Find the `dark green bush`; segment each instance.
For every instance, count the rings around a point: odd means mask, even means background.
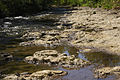
[[[0,17],[8,16],[12,16],[21,15],[30,14],[41,11],[41,10],[49,8],[50,5],[54,5],[61,6],[65,5],[69,6],[67,5],[72,6],[83,6],[96,7],[100,7],[109,9],[114,8],[120,8],[120,0],[0,0]]]
[[[5,16],[10,16],[23,15],[33,13],[40,11],[44,9],[47,9],[49,6],[51,0],[0,0],[0,17]]]
[[[120,7],[120,0],[59,0],[59,4],[64,5],[77,6],[83,6],[96,7],[101,7],[109,9],[117,7]]]

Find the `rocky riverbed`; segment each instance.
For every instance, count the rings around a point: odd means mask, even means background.
[[[67,14],[69,15],[66,14],[64,19],[63,20],[62,18],[63,22],[67,22],[67,24],[71,23],[75,23],[72,25],[71,24],[72,29],[67,29],[69,30],[67,31],[72,31],[73,34],[75,32],[74,36],[75,37],[71,42],[72,45],[78,46],[81,47],[79,46],[94,48],[99,49],[97,50],[102,51],[114,54],[120,55],[119,52],[120,54],[120,46],[119,42],[120,43],[119,39],[120,35],[119,34],[120,30],[119,32],[120,26],[120,10],[106,10],[98,8],[80,7],[82,8],[77,8],[77,10],[73,10],[71,15]],[[77,31],[76,33],[73,29],[74,29]]]
[[[40,32],[36,34],[35,32],[31,33],[29,33],[25,34],[22,38],[31,38],[35,39],[32,41],[30,41],[26,42],[20,44],[22,45],[39,45],[44,44],[53,45],[60,45],[60,43],[63,43],[59,41],[68,41],[65,43],[69,43],[74,46],[81,47],[86,47],[109,53],[115,54],[119,55],[120,51],[119,47],[120,47],[119,37],[120,16],[120,11],[118,10],[105,10],[97,8],[93,8],[84,7],[80,8],[77,8],[77,10],[73,10],[72,9],[71,14],[64,14],[64,17],[60,19],[60,23],[62,23],[56,27],[61,28],[65,28],[61,31],[58,30],[54,31],[48,31]]]
[[[6,77],[3,79],[8,80],[23,80],[21,79],[30,80],[28,79],[37,80],[41,79],[44,80],[51,80],[58,78],[56,79],[65,80],[79,80],[77,79],[86,80],[98,80],[98,78],[101,78],[101,80],[119,80],[119,73],[120,69],[119,68],[120,64],[119,43],[119,39],[120,15],[120,11],[118,10],[106,10],[97,8],[81,7],[72,9],[69,10],[67,9],[61,9],[56,12],[47,12],[45,15],[41,14],[35,15],[28,17],[22,17],[22,16],[11,18],[5,18],[5,22],[3,19],[4,25],[0,27],[1,31],[0,48],[1,55],[0,59],[5,61],[6,59],[10,59],[4,64],[0,64],[0,77]],[[59,79],[59,76],[63,76],[61,77]],[[28,26],[32,26],[33,27],[28,27]]]

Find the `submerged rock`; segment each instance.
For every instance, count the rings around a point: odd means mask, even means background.
[[[25,73],[27,72],[23,73],[18,74],[20,75],[14,74],[9,75],[2,79],[5,80],[53,80],[54,77],[57,77],[67,75],[67,72],[58,70],[42,70],[44,71],[39,71],[32,73]]]
[[[13,56],[11,54],[7,53],[0,53],[0,65],[3,64],[5,63],[3,62],[8,62],[12,60],[13,60]]]
[[[119,78],[120,74],[120,66],[115,66],[117,67],[106,67],[99,69],[95,70],[95,77],[98,78],[105,78],[109,75],[114,74],[118,76]]]
[[[74,68],[75,67],[82,67],[90,64],[90,62],[89,61],[85,61],[79,58],[76,58],[74,55],[68,56],[64,53],[60,53],[55,50],[45,50],[41,51],[35,52],[33,56],[29,56],[25,58],[25,61],[29,63],[39,64],[44,63],[46,63],[52,65],[60,65],[64,67]]]

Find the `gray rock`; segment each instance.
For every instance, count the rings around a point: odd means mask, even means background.
[[[43,51],[38,51],[33,54],[33,56],[29,56],[25,58],[25,61],[29,63],[39,64],[42,63],[54,65],[62,65],[60,66],[65,65],[69,65],[73,67],[73,65],[75,65],[79,67],[82,67],[90,64],[90,62],[89,61],[85,61],[79,58],[76,58],[74,55],[68,56],[64,53],[59,53],[55,50],[41,50]]]
[[[2,64],[2,61],[7,61],[6,62],[13,60],[13,56],[11,54],[7,53],[0,53],[0,59],[1,61],[0,61]]]
[[[105,67],[100,69],[96,69],[95,72],[95,77],[98,78],[106,78],[108,75],[113,74],[118,75],[116,76],[120,77],[120,66],[115,66],[117,67]]]
[[[2,79],[5,80],[53,80],[53,77],[57,77],[67,75],[67,72],[58,70],[45,70],[41,71],[38,71],[31,74],[27,73],[28,72],[20,73],[20,75],[18,76],[14,74],[9,75]]]

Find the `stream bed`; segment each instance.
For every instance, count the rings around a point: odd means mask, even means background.
[[[56,12],[44,12],[44,13],[28,17],[20,17],[22,16],[16,17],[10,17],[3,19],[0,20],[0,52],[8,53],[12,55],[13,55],[13,60],[11,61],[2,62],[2,58],[0,58],[0,75],[7,74],[17,73],[26,72],[33,72],[41,70],[52,69],[59,70],[63,70],[68,72],[68,75],[62,77],[57,80],[115,80],[115,76],[113,75],[106,77],[108,78],[102,79],[95,79],[94,76],[93,69],[99,66],[104,66],[109,67],[120,66],[120,56],[107,54],[105,53],[99,52],[85,53],[81,53],[80,50],[82,50],[75,47],[72,47],[67,45],[61,46],[59,46],[55,48],[46,48],[42,46],[36,47],[38,46],[28,46],[22,47],[24,46],[19,46],[19,43],[23,41],[19,38],[25,33],[31,31],[38,31],[44,29],[55,29],[55,26],[60,24],[56,24],[56,22],[58,22],[60,17],[65,13],[66,9],[62,9],[62,12],[64,13],[59,13],[61,12],[60,10]],[[29,64],[23,61],[26,56],[28,56],[32,55],[37,51],[46,50],[50,50],[48,49],[56,50],[61,53],[65,53],[68,55],[74,55],[79,58],[90,61],[92,64],[92,65],[78,69],[67,69],[60,67],[53,66],[49,66],[44,64],[39,65]],[[41,17],[42,15],[42,19]]]

